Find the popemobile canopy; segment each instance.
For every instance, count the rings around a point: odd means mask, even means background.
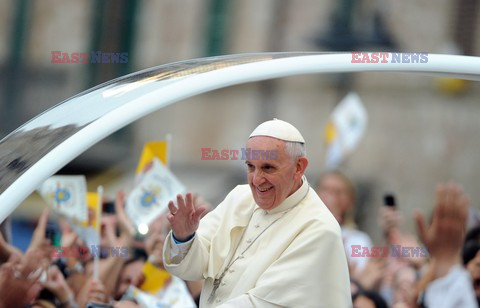
[[[144,70],[104,83],[70,98],[49,109],[23,125],[0,141],[0,222],[4,220],[15,208],[45,180],[86,150],[101,140],[123,127],[157,110],[186,98],[217,89],[237,84],[303,74],[353,72],[405,72],[436,76],[452,77],[473,80],[480,80],[480,58],[475,57],[418,53],[353,52],[351,53],[262,53],[225,56],[197,59],[168,64]]]

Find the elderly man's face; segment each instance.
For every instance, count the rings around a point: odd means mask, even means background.
[[[246,146],[251,152],[260,151],[272,153],[273,150],[278,154],[276,158],[269,155],[268,159],[261,159],[261,157],[255,157],[251,154],[250,159],[246,160],[248,180],[255,201],[263,210],[269,210],[274,208],[280,204],[289,196],[295,192],[301,185],[301,178],[309,161],[304,157],[293,159],[285,152],[285,141],[280,140],[268,137],[258,136],[249,139]]]

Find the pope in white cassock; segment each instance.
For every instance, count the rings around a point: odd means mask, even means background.
[[[201,296],[200,307],[351,307],[350,287],[348,269],[339,224],[308,183],[304,175],[308,162],[305,151],[305,140],[297,129],[289,123],[275,119],[261,124],[251,134],[246,145],[252,155],[245,160],[249,185],[239,185],[230,192],[222,203],[200,221],[204,208],[194,208],[191,194],[177,196],[177,207],[170,201],[168,218],[172,229],[164,244],[164,267],[173,274],[186,280],[206,279]],[[269,153],[269,155],[254,155],[253,153]]]

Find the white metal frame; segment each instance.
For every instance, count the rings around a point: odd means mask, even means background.
[[[199,94],[233,85],[295,75],[325,73],[356,72],[396,72],[415,73],[429,75],[456,77],[473,80],[480,80],[480,58],[463,56],[428,54],[428,63],[352,63],[352,53],[336,53],[334,54],[292,54],[291,56],[276,58],[269,60],[229,66],[168,81],[156,87],[151,85],[137,97],[130,100],[126,103],[106,113],[86,126],[45,155],[32,166],[0,195],[0,221],[2,221],[31,193],[45,180],[83,152],[104,138],[123,127],[151,113],[176,102]],[[62,106],[60,104],[44,113],[38,118],[47,116]],[[27,129],[37,118],[16,130]],[[133,74],[141,75],[144,71]],[[105,92],[109,88],[105,84]]]

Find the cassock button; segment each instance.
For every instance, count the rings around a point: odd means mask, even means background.
[[[246,242],[249,244],[252,242],[251,238],[250,240],[249,238]]]
[[[258,228],[261,226],[259,224],[254,224],[256,225],[253,227]]]
[[[216,300],[217,303],[220,303],[221,301],[220,297],[219,299],[218,297]]]
[[[232,273],[236,271],[234,269],[230,269],[229,272]]]
[[[224,286],[226,285],[226,282],[222,282],[221,285]]]

